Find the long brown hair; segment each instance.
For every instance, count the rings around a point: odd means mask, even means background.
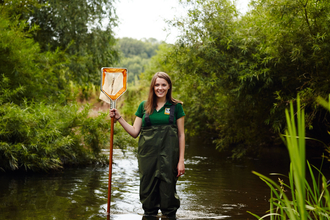
[[[153,113],[153,111],[157,106],[157,104],[156,99],[157,99],[156,95],[154,91],[154,88],[156,81],[157,78],[161,78],[166,80],[170,87],[166,95],[166,99],[173,104],[178,104],[178,103],[182,104],[184,103],[180,101],[173,98],[172,95],[172,83],[170,78],[168,74],[164,72],[157,72],[152,78],[147,101],[144,108],[149,115]]]

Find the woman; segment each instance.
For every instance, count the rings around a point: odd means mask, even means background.
[[[110,117],[115,117],[122,126],[131,136],[135,138],[140,134],[138,149],[138,158],[140,178],[140,199],[145,215],[157,215],[160,208],[162,214],[171,218],[176,216],[176,212],[180,205],[179,199],[176,193],[176,183],[178,178],[185,173],[184,158],[185,145],[184,122],[184,118],[185,114],[182,107],[182,102],[177,100],[172,97],[172,84],[169,76],[163,72],[157,72],[152,79],[148,96],[148,100],[141,103],[138,108],[133,126],[129,125],[121,116],[117,109],[110,109]]]

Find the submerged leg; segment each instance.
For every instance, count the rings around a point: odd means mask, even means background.
[[[160,203],[159,186],[160,181],[159,179],[154,177],[155,178],[150,179],[145,177],[141,177],[140,184],[140,200],[142,204],[142,208],[143,208],[146,215],[157,215],[160,207]]]
[[[176,184],[177,178],[173,178],[173,181],[169,183],[164,181],[160,181],[160,187],[159,185],[160,191],[160,208],[162,212],[162,214],[168,217],[175,218],[177,210],[180,206],[180,201],[179,197],[176,192]]]

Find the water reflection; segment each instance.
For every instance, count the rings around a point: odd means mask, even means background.
[[[186,155],[186,173],[178,182],[177,188],[181,201],[181,207],[176,215],[180,219],[233,219],[238,220],[255,218],[246,212],[247,210],[262,216],[269,207],[268,202],[269,190],[263,182],[251,173],[252,169],[267,175],[271,172],[287,173],[288,165],[288,160],[283,156],[283,152],[272,152],[270,157],[262,160],[250,159],[238,162],[229,161],[212,148],[197,144],[187,146]],[[90,167],[82,169],[68,169],[59,173],[41,174],[22,174],[0,175],[0,219],[107,219],[106,215],[108,172],[108,167],[101,168]],[[133,151],[127,151],[125,155],[119,150],[114,150],[113,180],[111,206],[111,219],[115,220],[126,219],[149,219],[142,216],[143,211],[139,202],[139,178],[136,158]]]
[[[182,203],[182,209],[179,211],[185,216],[189,216],[192,218],[199,218],[203,216],[207,218],[218,219],[246,219],[250,217],[246,212],[247,210],[254,211],[262,211],[267,210],[267,201],[268,189],[261,183],[260,185],[260,180],[251,174],[251,168],[243,164],[233,164],[232,161],[228,161],[223,158],[215,158],[208,156],[199,156],[189,155],[187,162],[187,172],[180,182],[178,189],[181,193]],[[251,191],[251,184],[255,187]],[[214,151],[211,155],[217,154]]]

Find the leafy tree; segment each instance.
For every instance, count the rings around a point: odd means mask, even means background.
[[[254,42],[259,50],[259,56],[254,58],[265,66],[259,70],[258,75],[265,75],[264,81],[271,82],[272,90],[276,99],[272,112],[272,116],[278,121],[277,112],[282,111],[290,100],[295,99],[296,92],[300,94],[303,105],[307,107],[307,123],[311,128],[318,119],[322,110],[316,106],[315,98],[318,96],[326,96],[329,92],[328,82],[329,60],[329,40],[328,18],[325,14],[330,11],[329,1],[280,1],[275,4],[270,1],[260,1],[253,3],[255,9],[251,13],[250,17],[263,25],[259,25],[259,30],[262,34],[251,33],[252,37],[258,41]],[[263,15],[259,14],[258,9],[263,9]],[[274,130],[279,130],[275,124]]]
[[[73,80],[80,85],[84,92],[89,87],[90,83],[99,84],[99,71],[102,66],[110,66],[118,60],[118,56],[117,52],[114,48],[115,41],[112,30],[116,23],[116,17],[113,5],[113,0],[76,0],[70,1],[60,0],[52,0],[48,1],[42,0],[43,7],[34,7],[32,12],[29,16],[29,23],[38,25],[39,29],[34,32],[34,38],[40,45],[42,51],[55,51],[59,48],[65,51],[70,57],[70,63],[67,65],[70,69],[70,73],[64,77]]]
[[[317,96],[324,96],[329,93],[329,79],[328,75],[329,61],[329,34],[328,23],[329,1],[291,1],[281,0],[276,2],[268,0],[251,1],[252,10],[244,16],[239,15],[231,1],[221,0],[211,0],[209,1],[186,1],[187,4],[191,4],[189,13],[185,19],[173,21],[172,24],[182,29],[181,39],[173,46],[162,51],[155,57],[152,69],[163,69],[172,74],[179,91],[180,96],[185,103],[187,115],[187,123],[195,133],[205,131],[209,132],[211,136],[216,137],[215,143],[220,150],[232,150],[234,157],[239,157],[247,153],[256,152],[261,148],[278,142],[277,133],[282,132],[285,126],[285,120],[282,113],[287,104],[299,94],[303,105],[306,109],[307,127],[326,126],[327,115],[318,106],[315,101]],[[151,73],[147,70],[145,74],[148,78]]]
[[[0,39],[0,63],[1,67],[0,74],[0,78],[2,82],[2,89],[0,93],[5,98],[2,102],[13,102],[19,104],[23,99],[40,101],[47,98],[48,103],[65,101],[70,98],[70,88],[66,86],[67,82],[65,76],[68,72],[67,63],[68,65],[68,59],[62,51],[58,50],[51,52],[46,52],[42,53],[39,46],[32,38],[32,32],[36,30],[36,25],[29,28],[28,24],[17,16],[11,17],[11,13],[8,13],[8,6],[4,5],[0,5]],[[6,95],[14,91],[20,92],[10,96]]]

